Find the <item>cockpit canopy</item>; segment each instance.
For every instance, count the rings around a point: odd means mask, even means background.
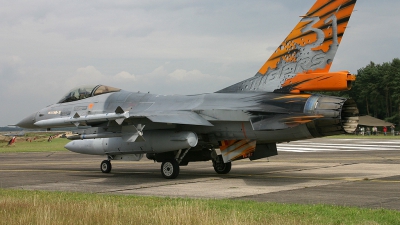
[[[75,88],[69,91],[58,103],[62,103],[71,102],[79,100],[98,95],[114,92],[119,92],[121,89],[103,85],[86,85],[88,86],[83,86]]]

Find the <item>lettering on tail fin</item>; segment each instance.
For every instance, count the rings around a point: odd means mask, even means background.
[[[317,0],[316,2],[277,49],[260,69],[255,76],[226,88],[217,92],[220,93],[259,91],[291,93],[297,93],[301,91],[333,91],[349,89],[349,85],[355,78],[346,71],[344,72],[328,73],[354,8],[356,0]],[[323,83],[320,88],[316,88],[319,84],[319,80]]]

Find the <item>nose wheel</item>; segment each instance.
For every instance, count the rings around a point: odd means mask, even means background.
[[[167,179],[175,179],[179,174],[180,168],[178,162],[174,159],[169,159],[171,160],[166,160],[162,162],[161,169],[162,176]]]
[[[101,162],[100,168],[103,173],[109,173],[111,171],[112,167],[110,160],[105,160]]]

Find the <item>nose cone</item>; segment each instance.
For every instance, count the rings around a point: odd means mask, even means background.
[[[38,128],[38,127],[34,125],[35,121],[35,119],[36,113],[34,113],[29,116],[25,118],[16,124],[16,126],[18,126],[22,128],[32,129],[37,128]]]

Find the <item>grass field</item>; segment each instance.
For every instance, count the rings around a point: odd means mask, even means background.
[[[47,137],[45,138],[41,138],[34,141],[30,142],[25,141],[17,140],[17,142],[10,146],[6,145],[9,143],[5,142],[0,143],[0,153],[9,153],[14,152],[12,153],[25,152],[46,152],[63,151],[67,151],[64,147],[64,145],[71,141],[65,138],[56,138],[54,139],[50,142],[47,141]]]
[[[381,209],[376,210],[323,205],[310,205],[263,203],[247,201],[221,200],[204,200],[172,198],[146,197],[60,192],[28,191],[18,190],[0,189],[0,224],[230,224],[358,224],[400,224],[400,212]],[[55,139],[51,142],[47,142],[47,138],[43,137],[32,142],[18,141],[12,146],[7,146],[7,143],[0,143],[0,152],[22,152],[67,151],[63,147],[70,140],[63,138]],[[341,135],[330,138],[376,138],[372,136]],[[386,138],[397,139],[399,136],[378,136],[378,138]]]
[[[8,190],[0,189],[0,224],[107,224],[230,224],[356,224],[400,224],[400,212],[380,209],[376,210],[334,206],[263,203],[248,201],[220,200],[203,200],[172,198],[146,197],[113,195],[34,191]]]

